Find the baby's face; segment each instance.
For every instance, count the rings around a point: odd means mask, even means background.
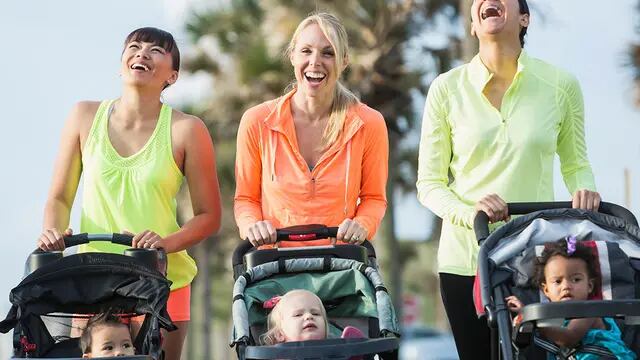
[[[100,326],[92,330],[91,352],[82,357],[103,357],[126,356],[134,355],[134,350],[129,329],[125,326]]]
[[[587,265],[584,260],[576,258],[567,258],[557,255],[549,259],[544,269],[545,277],[545,281],[542,287],[545,294],[552,302],[572,300],[587,300],[589,295],[593,289],[593,280],[590,279],[588,274]]]
[[[327,338],[325,320],[322,314],[322,305],[314,295],[306,293],[300,293],[290,298],[286,299],[286,304],[282,304],[281,318],[281,324],[282,338],[278,340],[284,342],[291,341],[318,340]]]

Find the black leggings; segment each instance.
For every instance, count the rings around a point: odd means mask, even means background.
[[[440,280],[441,294],[445,309],[455,341],[460,360],[479,360],[490,359],[491,355],[490,336],[490,332],[485,319],[478,319],[475,310],[473,299],[473,284],[476,276],[464,276],[445,273],[440,273]]]

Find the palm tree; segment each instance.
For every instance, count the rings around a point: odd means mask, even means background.
[[[413,191],[417,164],[417,137],[421,108],[430,78],[447,69],[458,56],[459,40],[454,34],[459,11],[459,2],[455,0],[418,1],[384,0],[318,0],[313,3],[305,0],[234,0],[225,7],[193,13],[186,26],[193,46],[183,68],[192,73],[203,72],[211,76],[214,91],[206,102],[192,104],[189,111],[205,119],[215,143],[224,209],[222,230],[207,254],[215,255],[215,261],[205,264],[199,261],[200,266],[208,266],[213,279],[212,299],[220,299],[223,305],[219,307],[208,298],[203,301],[204,307],[214,306],[214,317],[224,319],[228,316],[231,285],[227,256],[237,241],[237,231],[231,214],[234,183],[235,138],[239,120],[244,110],[263,101],[279,97],[293,80],[293,72],[282,54],[297,24],[309,13],[319,10],[332,12],[343,20],[350,39],[350,66],[343,79],[346,86],[359,95],[363,102],[382,113],[387,123],[390,144],[388,194],[389,207],[375,244],[378,250],[382,269],[392,296],[398,305],[401,297],[402,267],[392,211],[398,191]],[[434,47],[424,36],[440,27],[443,20],[451,33],[443,32],[445,41]],[[200,259],[213,259],[209,256],[195,255]]]
[[[628,65],[632,68],[635,87],[635,98],[636,106],[640,106],[640,42],[635,41],[630,47],[628,51]],[[636,29],[636,34],[640,33],[640,25]],[[637,9],[640,10],[640,2],[638,2]]]

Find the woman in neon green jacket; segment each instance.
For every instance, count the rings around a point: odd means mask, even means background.
[[[473,306],[472,289],[476,267],[478,248],[472,228],[475,215],[479,210],[486,212],[491,222],[509,219],[506,202],[553,201],[553,163],[556,152],[560,157],[562,174],[568,189],[573,196],[573,207],[596,210],[600,201],[586,153],[583,101],[579,85],[573,76],[551,65],[527,55],[523,49],[524,39],[529,22],[529,10],[526,0],[509,0],[497,1],[475,0],[472,5],[472,33],[479,38],[479,54],[468,63],[438,76],[430,87],[425,108],[419,154],[418,199],[444,221],[438,251],[438,266],[443,300],[461,360],[489,358],[489,332],[485,323],[477,319]],[[454,179],[449,182],[449,171]]]

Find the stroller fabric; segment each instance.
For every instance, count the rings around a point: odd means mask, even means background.
[[[266,314],[262,308],[262,302],[276,295],[281,295],[289,289],[302,288],[315,292],[325,303],[332,304],[335,300],[336,308],[328,307],[327,311],[330,317],[346,314],[351,317],[363,316],[377,318],[380,332],[399,333],[398,324],[392,304],[379,274],[375,268],[354,260],[332,258],[328,263],[322,258],[307,258],[303,259],[289,259],[283,262],[269,262],[249,269],[235,281],[233,296],[234,343],[250,337],[249,325],[265,321]],[[341,305],[339,300],[344,300]]]
[[[84,253],[65,257],[51,264],[38,269],[23,279],[11,292],[9,298],[12,306],[6,318],[0,322],[0,332],[6,333],[11,330],[20,328],[28,341],[36,345],[32,356],[38,357],[46,354],[54,346],[54,341],[42,321],[41,316],[55,313],[78,314],[94,314],[106,311],[116,311],[123,314],[147,314],[135,345],[141,353],[159,352],[159,328],[175,329],[166,310],[170,282],[160,273],[145,266],[133,258],[117,254],[97,253]]]
[[[495,316],[498,307],[504,306],[503,297],[513,292],[524,304],[539,303],[548,301],[532,280],[536,257],[541,254],[545,243],[557,241],[571,235],[590,248],[597,261],[597,269],[601,278],[598,290],[593,296],[592,300],[626,300],[637,299],[640,294],[640,228],[614,216],[574,209],[556,209],[535,212],[516,218],[490,234],[480,248],[478,275],[474,295],[478,314],[483,315],[485,305],[493,306]],[[621,324],[622,338],[628,346],[636,351],[640,350],[640,334],[637,326]],[[498,320],[497,324],[502,348],[511,342],[504,338],[511,332],[510,323]],[[502,350],[508,359],[512,351]],[[535,338],[535,343],[540,344],[540,339]]]
[[[316,294],[322,301],[330,318],[339,317],[378,317],[375,299],[375,291],[364,275],[358,271],[353,269],[324,273],[304,273],[275,276],[253,284],[245,289],[245,302],[249,311],[249,326],[266,324],[267,313],[262,307],[263,302],[275,296],[284,294],[291,290],[301,288],[306,289]]]

